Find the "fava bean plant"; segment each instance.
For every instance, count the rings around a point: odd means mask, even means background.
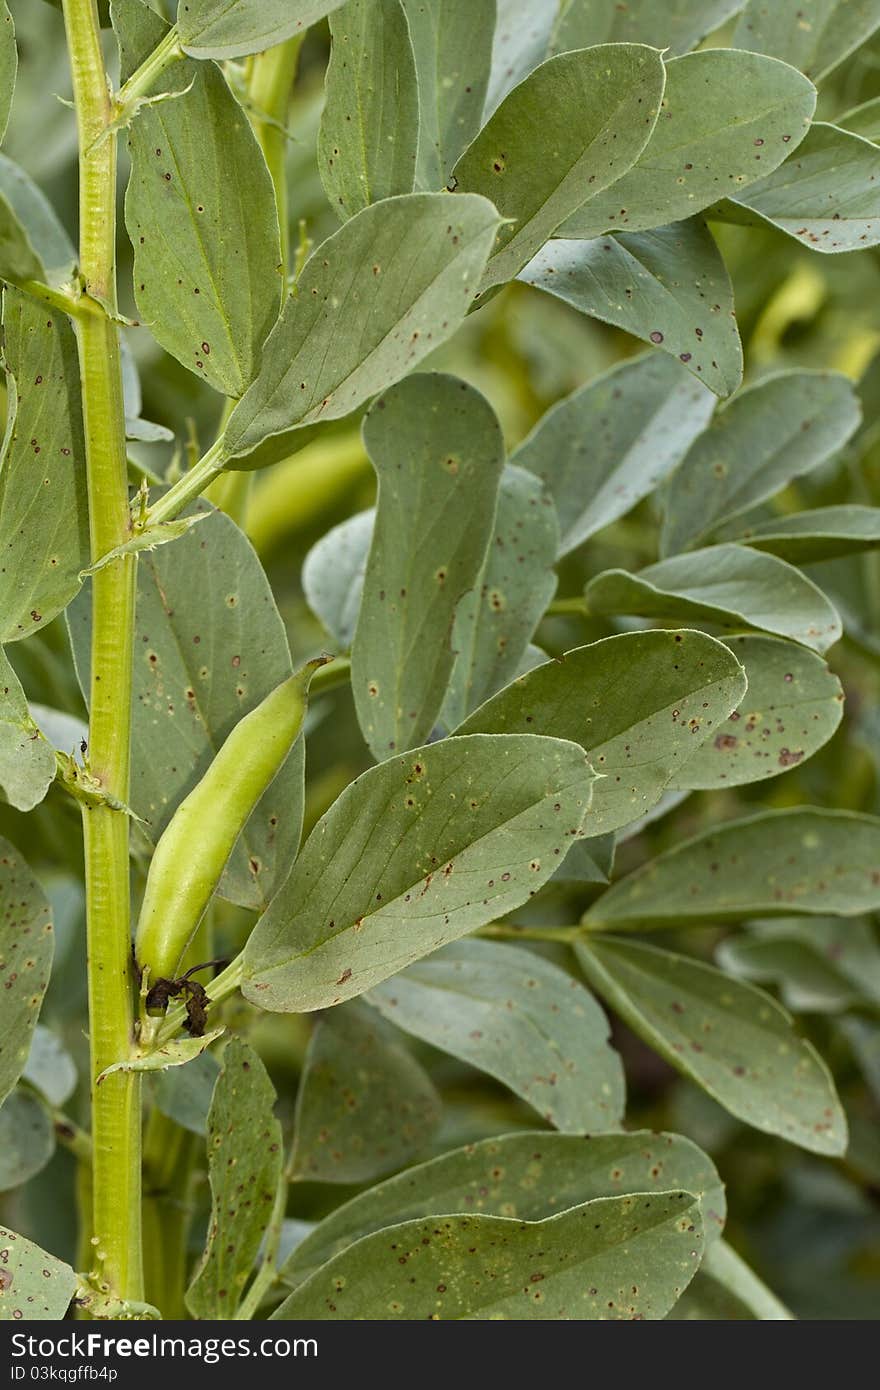
[[[757,1319],[869,1317],[878,1282],[880,911],[880,358],[880,0],[60,0],[0,0],[0,232],[6,420],[0,467],[0,1319]]]

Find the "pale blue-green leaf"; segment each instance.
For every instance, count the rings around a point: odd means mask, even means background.
[[[590,804],[594,775],[581,748],[569,742],[531,736],[450,738],[380,764],[353,781],[316,826],[288,878],[249,938],[245,951],[243,991],[250,1000],[272,1010],[301,1012],[326,1007],[363,993],[414,961],[518,907],[547,882],[571,841],[579,835]]]
[[[428,189],[444,187],[459,155],[479,130],[485,102],[496,23],[496,0],[402,0],[409,27],[418,80],[418,186]]]
[[[455,165],[451,186],[490,197],[508,223],[502,226],[480,286],[483,291],[514,278],[563,222],[585,202],[621,178],[642,153],[653,129],[665,85],[664,66],[657,50],[622,43],[560,55],[545,62],[508,95]]]
[[[667,1192],[660,1194],[601,1198],[534,1223],[493,1216],[439,1216],[403,1223],[362,1238],[307,1279],[273,1314],[275,1319],[494,1320],[581,1320],[662,1319],[698,1269],[704,1242],[699,1200],[688,1192]]]
[[[726,787],[761,781],[779,775],[810,757],[829,741],[842,719],[844,694],[839,681],[819,655],[792,643],[757,634],[745,634],[727,639],[727,644],[745,669],[749,689],[742,702],[713,736],[706,740],[674,775],[669,786],[688,790]]]
[[[20,1087],[13,1090],[0,1107],[0,1193],[22,1186],[44,1169],[54,1155],[56,1143],[52,1120],[42,1100],[25,1088]]]
[[[356,1240],[387,1227],[435,1213],[460,1212],[500,1216],[533,1222],[598,1198],[684,1189],[700,1197],[707,1245],[718,1239],[726,1216],[725,1189],[710,1158],[687,1139],[678,1135],[643,1131],[572,1136],[539,1130],[487,1139],[444,1154],[358,1194],[322,1220],[281,1269],[281,1278],[294,1287]]]
[[[34,702],[29,705],[32,717],[51,746],[58,751],[69,755],[80,749],[81,742],[85,739],[88,743],[88,728],[84,721],[74,715]]]
[[[325,102],[318,135],[317,155],[322,184],[329,200],[341,220],[382,199],[412,192],[415,186],[419,143],[419,92],[415,60],[402,0],[348,0],[330,16],[332,47],[325,80]]]
[[[491,115],[511,89],[517,85],[548,56],[552,29],[559,6],[559,0],[497,0],[497,18],[492,48],[491,66],[485,105],[485,118]]]
[[[185,1295],[186,1307],[198,1319],[234,1318],[255,1262],[273,1207],[283,1163],[281,1127],[273,1112],[276,1093],[258,1053],[235,1037],[225,1048],[208,1118],[207,1152],[212,1204],[206,1247]]]
[[[266,343],[260,375],[233,412],[225,433],[225,453],[229,460],[245,457],[267,438],[319,421],[340,418],[402,377],[454,333],[471,306],[498,228],[498,214],[485,198],[463,196],[453,203],[446,194],[409,194],[365,208],[314,251],[298,280],[297,294],[289,296],[280,319]]]
[[[0,1012],[0,1100],[7,1096],[20,1077],[26,1064],[38,1016],[51,971],[53,948],[51,909],[43,891],[14,847],[3,839],[0,843],[0,978],[3,982],[3,1008]]]
[[[696,1083],[728,1111],[759,1130],[783,1137],[813,1152],[840,1156],[847,1148],[847,1124],[829,1070],[811,1044],[794,1033],[790,1016],[768,995],[703,963],[643,944],[593,937],[575,947],[577,958],[589,982],[639,1037],[676,1069]]]
[[[77,1287],[78,1279],[72,1268],[20,1235],[0,1226],[0,1321],[62,1321]]]
[[[714,49],[676,58],[666,64],[667,80],[662,109],[650,142],[633,169],[604,193],[585,204],[561,226],[559,234],[578,239],[596,237],[611,230],[640,231],[692,217],[724,196],[739,196],[739,191],[775,170],[807,134],[817,95],[811,82],[793,68],[777,60],[734,50]]]
[[[0,142],[5,134],[11,108],[17,71],[18,59],[14,25],[6,0],[2,0],[0,7]]]
[[[46,278],[54,283],[69,277],[77,257],[72,242],[47,198],[20,166],[4,155],[0,154],[0,200],[6,207],[4,230],[8,236],[10,215],[16,220],[37,260],[37,278]]]
[[[592,614],[632,614],[666,620],[689,620],[727,627],[749,627],[791,639],[822,653],[841,638],[841,619],[827,596],[799,570],[772,555],[725,543],[665,559],[634,574],[621,570],[607,570],[588,583],[584,597]]]
[[[280,242],[272,181],[250,123],[215,65],[187,62],[173,74],[185,86],[172,100],[143,107],[127,131],[132,170],[125,201],[126,226],[134,249],[134,287],[139,313],[159,343],[193,373],[227,396],[239,398],[257,375],[262,345],[278,317],[281,303]],[[116,11],[117,29],[125,11]]]
[[[871,37],[880,26],[880,0],[749,0],[735,30],[732,42],[737,47],[773,56],[787,61],[817,82]]]
[[[794,479],[812,471],[841,448],[857,429],[862,414],[852,381],[841,374],[816,371],[788,371],[762,379],[719,410],[708,429],[695,441],[665,490],[665,514],[661,537],[661,553],[668,556],[694,547],[714,533],[720,525],[774,495]]]
[[[794,564],[807,564],[877,548],[880,544],[880,508],[852,504],[814,508],[810,511],[784,515],[749,526],[739,538],[753,548],[768,552]]]
[[[372,406],[363,423],[364,442],[379,479],[377,511],[352,652],[352,687],[360,727],[377,761],[421,742],[431,733],[442,706],[457,657],[450,637],[459,601],[480,583],[484,560],[493,535],[498,487],[504,462],[504,440],[498,420],[485,398],[461,379],[443,374],[416,374],[384,393]]]
[[[142,555],[138,568],[130,806],[146,824],[147,833],[154,843],[180,803],[198,781],[235,724],[292,672],[285,629],[264,571],[249,541],[228,517],[212,508],[205,520],[174,543]],[[259,909],[267,903],[289,868],[301,835],[304,764],[303,740],[299,739],[246,825],[226,867],[219,893],[240,905]],[[69,627],[82,690],[89,688],[91,617],[87,588],[69,611]]]
[[[56,770],[54,752],[31,716],[23,689],[1,646],[0,648],[0,792],[8,803],[22,811],[28,812],[43,800],[55,776]]]
[[[200,1055],[225,1032],[225,1027],[221,1026],[203,1034],[170,1040],[160,1046],[148,1051],[135,1050],[130,1056],[107,1067],[96,1079],[99,1086],[110,1074],[133,1072],[161,1072],[170,1068],[181,1067],[191,1062]]]
[[[609,1046],[607,1018],[580,982],[533,952],[491,941],[468,940],[451,944],[371,991],[368,998],[389,1020],[412,1035],[496,1078],[527,1102],[549,1123],[560,1130],[574,1134],[621,1125],[625,1104],[625,1082],[619,1054]]]
[[[862,103],[837,117],[833,123],[837,127],[876,143],[880,140],[880,96]]]
[[[511,457],[511,462],[536,474],[546,485],[556,504],[561,530],[560,554],[568,554],[596,532],[625,514],[656,487],[682,459],[696,436],[706,427],[715,404],[714,397],[691,378],[684,367],[657,353],[622,363],[558,403],[543,417]]]
[[[375,521],[375,509],[371,508],[340,523],[325,534],[308,552],[302,569],[302,585],[309,606],[323,624],[329,635],[343,650],[349,650],[355,633]]]
[[[293,1142],[289,1171],[293,1179],[335,1183],[363,1183],[400,1168],[424,1152],[441,1116],[442,1102],[428,1075],[407,1049],[398,1033],[359,1000],[329,1011],[315,1023],[298,1089]]]
[[[880,149],[870,141],[827,124],[815,123],[801,146],[777,172],[713,212],[727,220],[757,225],[769,223],[813,251],[829,254],[865,249],[880,242]]]
[[[4,359],[7,370],[8,410],[0,473],[0,642],[18,640],[41,628],[66,607],[81,586],[80,572],[89,562],[89,539],[85,476],[85,450],[75,334],[67,318],[8,286],[4,296]]]
[[[851,1007],[880,1005],[880,951],[869,920],[843,920],[836,918],[785,918],[751,923],[748,931],[725,938],[716,949],[716,959],[722,968],[742,978],[778,987],[784,1004],[794,1012],[839,1013]]]
[[[697,379],[718,395],[726,398],[742,381],[742,348],[734,312],[732,288],[727,270],[712,236],[702,219],[695,218],[651,231],[621,234],[583,241],[557,239],[548,243],[518,278],[553,295],[586,314],[612,324],[678,358]]]
[[[26,1064],[22,1073],[22,1079],[38,1090],[52,1106],[61,1106],[70,1098],[77,1084],[77,1069],[72,1057],[62,1042],[50,1029],[38,1024],[34,1032]]]
[[[713,735],[742,699],[747,686],[742,666],[726,646],[699,632],[646,631],[619,635],[570,652],[531,671],[485,703],[456,731],[461,734],[537,734],[573,740],[585,749],[591,764],[599,774],[584,831],[587,836],[604,834],[635,820],[655,803],[694,749]]]
[[[680,925],[744,920],[752,916],[857,916],[880,909],[880,817],[814,808],[794,808],[761,812],[705,832],[661,855],[612,886],[590,910],[587,921],[608,928],[676,927]]]
[[[187,52],[198,58],[228,59],[263,51],[300,34],[339,7],[343,0],[182,0],[178,12],[178,25],[182,45]]]
[[[501,476],[495,527],[481,573],[457,606],[450,641],[456,655],[440,719],[447,728],[454,728],[476,707],[519,674],[532,637],[556,590],[557,580],[553,568],[560,540],[555,505],[539,479],[523,469],[507,466]]]
[[[635,42],[646,43],[677,56],[686,53],[743,7],[747,0],[629,0],[623,4],[618,0],[562,0],[560,16],[553,33],[552,48],[554,52],[612,42]]]

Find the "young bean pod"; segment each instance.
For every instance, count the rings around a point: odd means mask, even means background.
[[[332,658],[324,657],[312,661],[283,682],[235,726],[203,776],[176,811],[159,839],[149,870],[135,941],[135,955],[140,968],[149,967],[151,980],[172,979],[219,882],[237,839],[259,800],[280,769],[303,726],[309,685],[316,670]]]

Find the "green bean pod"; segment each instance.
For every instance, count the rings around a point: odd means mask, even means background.
[[[149,967],[151,981],[173,977],[217,886],[237,839],[253,810],[280,769],[302,728],[307,706],[308,687],[316,670],[332,658],[324,657],[312,661],[285,680],[235,726],[199,782],[178,807],[157,844],[149,871],[135,938],[135,955],[140,968]]]

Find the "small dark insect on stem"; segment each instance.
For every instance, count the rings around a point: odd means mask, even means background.
[[[191,977],[198,972],[213,967],[227,966],[228,961],[220,958],[192,966],[181,976],[175,979],[160,977],[150,989],[145,1000],[147,1012],[153,1014],[165,1012],[171,999],[186,995],[185,1005],[187,1017],[182,1027],[195,1038],[204,1035],[210,998],[202,984]]]

